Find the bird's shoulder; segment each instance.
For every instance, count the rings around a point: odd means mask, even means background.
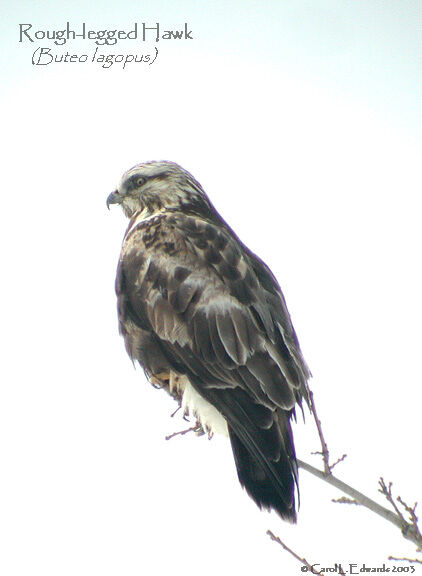
[[[156,214],[146,218],[135,216],[130,223],[124,239],[120,261],[128,274],[137,273],[146,266],[159,267],[169,274],[176,268],[182,267],[204,277],[204,281],[225,285],[242,301],[250,301],[252,297],[252,290],[258,286],[258,281],[249,256],[240,242],[230,229],[221,222],[212,220],[198,215],[189,215],[175,211],[169,211]],[[179,276],[183,275],[179,270]]]

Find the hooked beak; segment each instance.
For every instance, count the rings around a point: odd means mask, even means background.
[[[110,209],[110,204],[119,204],[121,200],[120,199],[120,195],[118,191],[119,190],[115,190],[107,197],[106,204],[108,209]]]

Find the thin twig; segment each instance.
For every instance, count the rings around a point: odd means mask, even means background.
[[[175,416],[182,407],[183,406],[179,405],[170,416],[173,417]]]
[[[324,471],[328,476],[331,472],[329,461],[329,452],[328,447],[323,434],[321,422],[318,416],[315,405],[313,392],[308,388],[309,394],[309,406],[314,418],[317,428],[322,448],[321,454],[323,459],[324,467]]]
[[[405,558],[406,557],[401,558],[390,556],[388,558],[389,560],[398,561],[402,561],[411,563],[415,563],[422,564],[422,560],[421,559],[413,558],[415,559]]]
[[[409,515],[410,521],[406,520],[406,519],[395,502],[392,492],[392,482],[389,483],[388,488],[383,478],[380,478],[379,483],[380,487],[379,491],[385,496],[396,512],[401,522],[401,529],[403,536],[416,544],[420,551],[422,548],[422,535],[419,528],[418,522],[418,518],[416,515],[416,510],[417,504],[416,502],[412,508],[406,503],[402,499],[399,495],[396,500]]]
[[[198,426],[196,425],[187,429],[179,431],[177,431],[165,437],[166,440],[169,440],[179,435],[184,435],[190,432],[193,432],[198,433],[199,431]]]
[[[305,558],[301,557],[290,548],[277,536],[270,530],[268,528],[267,533],[272,540],[278,543],[281,547],[292,555],[296,559],[304,565],[313,574],[319,574],[324,576],[324,572],[315,572],[313,567]]]
[[[403,507],[408,513],[412,524],[417,525],[418,523],[418,517],[416,516],[416,512],[417,502],[415,503],[413,507],[411,507],[404,502],[400,496],[397,496],[397,500]]]
[[[379,487],[379,492],[383,494],[394,509],[396,513],[399,517],[401,521],[401,528],[405,527],[407,523],[406,519],[405,519],[400,510],[396,504],[392,495],[392,482],[389,482],[388,489],[383,478],[381,477],[379,481],[380,489]]]
[[[337,459],[334,463],[329,466],[330,472],[334,469],[335,466],[341,462],[344,461],[347,456],[347,454],[343,454],[340,458]]]
[[[316,424],[322,450],[316,452],[312,452],[312,454],[317,454],[322,456],[324,466],[324,470],[325,474],[329,475],[332,471],[335,466],[344,460],[348,456],[345,453],[332,464],[330,464],[330,455],[329,451],[328,446],[323,433],[321,421],[317,413],[313,392],[312,392],[308,386],[308,391],[309,401],[308,405],[313,416]]]

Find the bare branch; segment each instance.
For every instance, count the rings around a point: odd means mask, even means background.
[[[391,483],[389,489],[381,478],[380,485],[385,487],[386,494],[383,489],[379,490],[384,494],[395,509],[396,513],[382,506],[342,481],[336,477],[331,473],[327,474],[319,470],[305,462],[298,460],[298,466],[303,469],[340,490],[357,501],[361,505],[367,508],[390,522],[399,528],[405,538],[411,541],[419,547],[422,547],[422,536],[416,523],[406,521],[394,502],[391,493]],[[409,509],[414,511],[416,506],[412,509]]]
[[[335,487],[354,499],[360,504],[368,508],[394,524],[401,529],[401,521],[393,512],[385,508],[339,479],[331,474],[328,475],[307,463],[300,460],[298,460],[299,468],[303,469]]]
[[[332,499],[333,502],[348,504],[362,505],[395,525],[400,529],[404,537],[416,544],[418,552],[422,551],[422,536],[418,524],[418,519],[416,515],[416,503],[412,508],[408,505],[398,496],[395,500],[392,494],[392,482],[387,486],[382,477],[379,482],[380,486],[379,491],[385,496],[390,504],[393,508],[394,512],[382,506],[376,502],[337,478],[332,473],[333,468],[347,457],[346,453],[333,464],[330,464],[330,456],[327,443],[322,430],[322,425],[317,413],[313,393],[308,387],[308,392],[309,400],[308,404],[315,421],[321,445],[322,451],[312,453],[322,455],[324,471],[319,470],[305,462],[298,460],[298,466],[337,488],[352,498],[342,497],[338,499]],[[396,500],[410,517],[407,521],[396,502]],[[411,560],[404,558],[403,560],[411,562]]]
[[[267,530],[267,533],[273,541],[277,542],[282,548],[288,552],[303,565],[307,567],[310,572],[314,574],[318,574],[324,576],[324,572],[315,572],[313,567],[305,558],[301,557],[290,548],[277,536],[270,530]]]

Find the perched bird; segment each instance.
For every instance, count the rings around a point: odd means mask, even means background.
[[[163,388],[177,400],[185,412],[196,418],[203,430],[209,434],[221,432],[229,436],[240,483],[260,508],[273,509],[285,520],[296,522],[295,490],[298,480],[296,458],[291,426],[296,404],[302,407],[302,399],[308,400],[307,382],[310,372],[303,358],[281,289],[268,267],[243,244],[215,209],[201,186],[191,174],[175,163],[154,161],[136,165],[124,174],[117,189],[108,196],[106,205],[119,204],[130,221],[124,237],[116,278],[119,325],[129,356],[141,365],[151,383]]]

